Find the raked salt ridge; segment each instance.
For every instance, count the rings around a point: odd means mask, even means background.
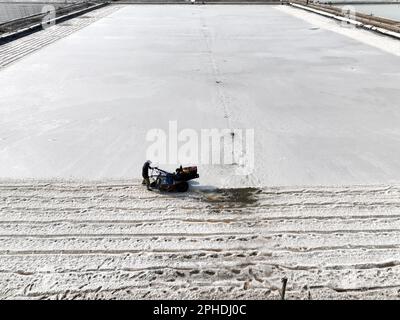
[[[178,129],[239,128],[254,130],[254,148],[255,170],[251,175],[234,176],[235,165],[199,165],[200,184],[218,186],[339,185],[400,183],[400,71],[399,42],[363,30],[346,30],[334,21],[308,13],[292,8],[268,5],[239,6],[235,5],[186,6],[126,5],[65,37],[0,68],[0,178],[70,178],[85,179],[138,178],[150,142],[146,140],[147,132],[155,127],[168,132],[169,121],[177,121]]]

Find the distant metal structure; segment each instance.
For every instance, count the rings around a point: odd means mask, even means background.
[[[381,17],[368,15],[360,12],[355,12],[353,19],[355,23],[362,27],[366,27],[371,30],[378,31],[377,27],[378,28],[392,32],[397,34],[396,39],[400,33],[400,21],[398,21]],[[307,0],[294,0],[289,3],[296,5],[301,5],[296,7],[302,7],[303,9],[307,9],[313,12],[318,13],[324,12],[332,17],[348,18],[346,12],[343,12],[342,8],[330,5],[313,2],[314,3],[307,3]]]
[[[12,21],[17,19],[26,18],[41,13],[43,7],[50,5],[54,6],[57,10],[62,9],[69,6],[79,4],[90,2],[89,0],[49,0],[37,1],[33,2],[24,0],[25,1],[0,1],[0,24]]]
[[[199,5],[204,4],[202,5],[209,4],[239,4],[244,5],[249,4],[287,4],[290,2],[287,0],[112,0],[113,2],[121,4],[178,4]]]
[[[43,21],[49,13],[45,11],[42,13],[42,8],[49,5],[60,2],[45,2],[41,3],[40,11],[34,14],[26,15],[24,11],[21,11],[25,14],[21,17],[9,20],[0,24],[0,45],[11,41],[15,39],[32,33],[43,29]],[[74,3],[70,2],[57,8],[54,19],[50,22],[57,23],[62,22],[103,6],[108,5],[110,2],[102,1],[77,1]]]

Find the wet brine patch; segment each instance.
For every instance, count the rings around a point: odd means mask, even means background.
[[[204,196],[204,200],[214,204],[218,204],[222,205],[226,204],[229,206],[242,206],[255,205],[257,202],[257,196],[261,191],[261,189],[255,188],[234,188],[230,189],[218,189],[210,191],[202,191]]]

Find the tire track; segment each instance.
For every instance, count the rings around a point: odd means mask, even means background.
[[[8,181],[0,181],[0,298],[93,298],[184,297],[277,298],[282,276],[290,278],[287,297],[302,298],[308,293],[302,288],[307,287],[313,297],[350,298],[386,294],[395,297],[400,276],[400,188],[395,186],[288,187],[245,190],[222,190],[194,191],[184,195],[148,193],[139,186],[139,181]]]

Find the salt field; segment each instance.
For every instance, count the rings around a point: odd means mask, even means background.
[[[312,24],[306,20],[311,15],[299,10],[283,6],[132,6],[128,5],[0,70],[0,105],[0,176],[10,178],[138,178],[150,143],[146,138],[147,131],[157,127],[168,133],[170,121],[176,121],[179,130],[186,128],[241,128],[254,130],[254,172],[243,176],[234,176],[236,166],[199,165],[202,173],[199,183],[221,187],[232,186],[369,184],[400,182],[400,150],[397,146],[400,112],[398,108],[400,65],[398,41],[389,39],[382,45],[381,38],[360,30],[349,31],[353,38],[340,34],[344,30],[328,19],[330,31],[324,24],[327,20],[311,14]],[[22,45],[17,42],[8,45],[17,52],[8,50],[3,53],[5,61],[28,49],[21,39]],[[53,30],[69,31],[62,24]],[[85,19],[77,18],[76,22],[85,23]],[[172,169],[180,163],[169,163]]]
[[[0,299],[280,299],[281,278],[287,277],[286,299],[398,299],[400,272],[400,108],[400,41],[372,32],[343,25],[334,20],[289,6],[273,5],[110,5],[0,46],[0,234]],[[233,151],[235,138],[229,130],[240,128],[254,133],[254,171],[237,174],[243,163],[183,163],[198,166],[200,178],[191,183],[189,193],[148,192],[141,182],[141,171],[150,144],[148,132],[170,132],[171,121],[179,130],[227,129]],[[176,159],[164,165],[169,170],[180,164]],[[196,141],[177,138],[178,142],[193,145]],[[212,144],[212,152],[219,152],[221,146]]]

